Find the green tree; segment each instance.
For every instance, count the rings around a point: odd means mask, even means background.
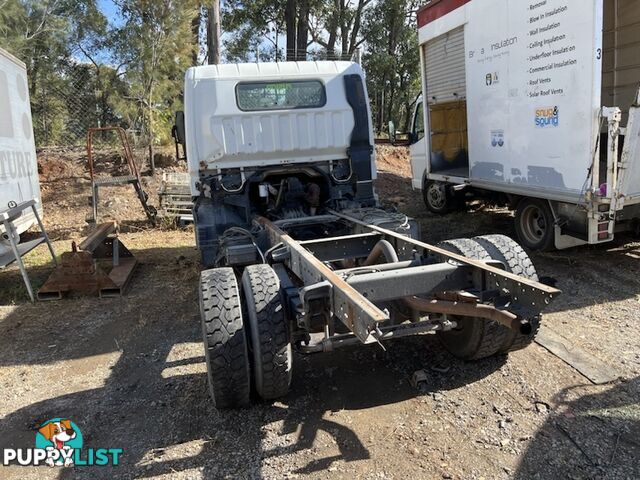
[[[326,58],[331,59],[339,58],[345,60],[351,59],[355,51],[365,42],[361,34],[363,16],[370,6],[374,3],[373,0],[331,0],[317,3],[310,20],[310,31],[313,41],[324,49]]]
[[[288,46],[282,42],[282,36],[285,32],[285,2],[272,0],[255,0],[251,1],[239,0],[226,0],[222,7],[222,23],[224,35],[225,56],[227,61],[232,62],[256,60],[258,55],[261,61],[281,61],[285,58],[284,53]]]
[[[361,33],[366,40],[366,48],[363,57],[363,65],[367,75],[368,90],[372,105],[375,127],[378,132],[382,131],[389,120],[402,121],[402,126],[406,129],[409,125],[412,107],[420,90],[420,64],[415,13],[421,2],[417,0],[387,0],[378,2],[366,12]]]
[[[83,133],[72,129],[80,109],[75,90],[79,81],[87,81],[86,72],[81,72],[75,67],[79,64],[78,55],[83,51],[95,50],[99,44],[99,37],[104,36],[107,21],[97,7],[95,0],[74,1],[68,0],[0,0],[0,43],[12,53],[25,62],[28,70],[36,139],[39,144],[62,143],[73,142],[78,136],[82,137]],[[86,115],[91,116],[96,110],[93,102],[86,106]]]
[[[197,54],[198,45],[193,41],[194,19],[200,12],[200,3],[193,1],[161,0],[118,0],[117,4],[124,21],[123,26],[117,30],[114,53],[124,67],[124,78],[128,86],[128,94],[118,100],[116,107],[122,113],[128,124],[139,131],[142,138],[151,148],[154,144],[167,142],[170,137],[170,129],[174,111],[181,108],[181,96],[184,74]]]

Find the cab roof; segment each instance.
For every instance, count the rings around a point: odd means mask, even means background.
[[[362,71],[359,65],[346,61],[306,61],[304,62],[285,62],[249,63],[208,65],[189,68],[187,72],[187,78],[192,80],[209,79],[247,79],[253,77],[259,78],[278,77],[290,77],[328,75],[340,75],[350,70],[354,73]]]

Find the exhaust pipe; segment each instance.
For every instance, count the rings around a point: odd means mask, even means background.
[[[495,321],[512,329],[524,335],[528,335],[532,333],[533,329],[531,324],[528,320],[522,319],[510,312],[498,309],[493,306],[475,303],[446,301],[435,299],[425,299],[413,296],[405,298],[407,305],[417,311],[425,313],[436,313],[472,317],[476,317]]]

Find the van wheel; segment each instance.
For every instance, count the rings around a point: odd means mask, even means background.
[[[490,255],[492,259],[497,260],[503,263],[507,271],[531,280],[538,281],[538,276],[532,261],[519,244],[509,237],[502,235],[485,235],[487,236],[475,237],[474,240],[483,246]],[[501,350],[505,353],[522,349],[533,342],[540,327],[541,319],[541,314],[529,319],[532,329],[531,333],[527,335],[521,333],[511,329]]]
[[[239,291],[233,268],[218,268],[201,272],[199,298],[208,378],[211,396],[217,408],[235,408],[248,405],[250,401],[250,367]]]
[[[526,247],[532,250],[548,251],[554,249],[555,231],[555,224],[554,217],[548,202],[543,200],[530,198],[525,198],[520,201],[517,207],[515,215],[515,229],[520,243]]]
[[[510,334],[510,329],[495,321],[472,317],[450,316],[458,324],[453,330],[438,332],[438,337],[444,347],[455,356],[467,360],[476,360],[492,356],[501,352]],[[489,254],[481,244],[471,239],[457,239],[441,242],[438,247],[474,260],[487,260],[491,258]]]
[[[447,184],[442,182],[430,180],[426,180],[423,190],[423,196],[424,202],[428,210],[436,214],[443,215],[450,212],[452,209],[452,203],[453,199],[449,191]]]
[[[249,327],[254,371],[255,388],[259,396],[267,401],[286,395],[290,387],[292,372],[292,350],[289,338],[285,312],[281,300],[279,278],[271,266],[262,264],[247,267],[244,272],[242,280],[243,291],[246,301],[247,318]]]

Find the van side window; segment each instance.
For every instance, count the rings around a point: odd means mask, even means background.
[[[420,102],[417,107],[415,115],[414,122],[413,132],[415,141],[418,141],[424,138],[425,133],[424,122],[423,106],[423,102]]]
[[[326,93],[323,83],[317,80],[307,81],[256,82],[239,83],[236,87],[236,98],[239,109],[243,111],[256,111],[310,108],[322,108],[326,103]]]

